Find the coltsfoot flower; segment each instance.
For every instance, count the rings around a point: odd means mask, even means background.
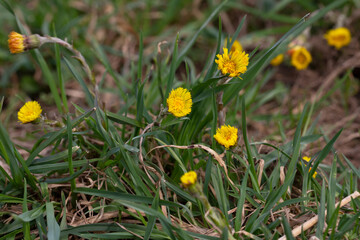
[[[34,48],[38,48],[41,44],[39,38],[39,36],[35,34],[30,36],[22,35],[16,32],[13,31],[9,34],[8,39],[8,43],[9,49],[12,54],[22,53],[23,52]]]
[[[306,69],[311,62],[312,61],[312,57],[309,51],[304,47],[300,46],[296,46],[289,51],[291,55],[291,63],[297,70],[301,70]]]
[[[229,125],[228,126],[224,125],[222,126],[216,130],[216,134],[214,136],[218,143],[222,145],[227,149],[229,149],[229,147],[236,145],[238,137],[238,129]]]
[[[339,50],[341,48],[349,44],[351,40],[351,34],[349,30],[349,29],[342,27],[341,28],[333,29],[328,31],[324,36],[328,43],[328,45],[333,46],[337,49]]]
[[[27,101],[24,106],[21,107],[18,113],[18,117],[19,121],[23,123],[23,124],[35,121],[35,120],[39,119],[42,111],[40,104],[36,101]]]
[[[192,102],[191,94],[188,90],[181,87],[171,91],[167,100],[168,111],[174,115],[176,117],[181,117],[185,116],[191,112]]]
[[[238,40],[235,40],[233,44],[232,45],[231,50],[230,48],[230,53],[235,52],[236,50],[240,52],[244,51],[243,50],[243,48],[241,44]],[[227,39],[225,39],[224,46],[226,49],[227,47]],[[230,43],[232,41],[231,37],[230,39]]]
[[[284,56],[283,54],[280,54],[278,55],[270,61],[270,64],[273,66],[277,66],[279,65],[283,62]]]
[[[8,37],[8,43],[10,52],[14,54],[23,52],[25,48],[24,43],[25,37],[22,35],[14,31],[10,33]]]
[[[197,175],[195,171],[190,171],[181,176],[180,180],[181,180],[183,186],[186,188],[195,184],[197,180]]]
[[[302,159],[308,163],[311,159],[310,157],[304,156]],[[313,178],[316,178],[317,174],[316,170],[313,175]],[[310,172],[312,168],[310,166],[309,171]]]
[[[221,70],[222,74],[225,75],[229,75],[229,77],[237,77],[241,74],[245,73],[247,69],[247,67],[249,63],[249,56],[243,51],[241,52],[237,50],[234,51],[229,53],[227,48],[223,48],[223,52],[225,52],[221,55],[219,54],[218,53],[217,58],[219,58],[214,61],[218,64],[218,69]]]

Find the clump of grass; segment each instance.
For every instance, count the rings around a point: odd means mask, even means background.
[[[273,70],[265,68],[272,59],[285,49],[288,43],[325,14],[346,1],[335,1],[307,19],[303,18],[288,31],[271,48],[249,53],[238,51],[231,53],[231,46],[237,38],[245,18],[227,41],[230,51],[220,50],[224,44],[221,17],[219,21],[217,47],[208,57],[208,64],[199,76],[192,77],[190,60],[186,57],[199,35],[226,5],[226,1],[214,9],[196,32],[180,47],[179,36],[174,37],[171,60],[164,58],[159,51],[152,71],[145,58],[142,32],[140,37],[138,58],[132,64],[131,83],[112,67],[103,46],[93,39],[92,46],[106,73],[98,79],[82,53],[66,41],[56,37],[55,27],[53,37],[36,36],[39,42],[55,44],[56,75],[40,53],[50,45],[29,52],[36,60],[48,84],[60,118],[37,122],[38,138],[31,149],[22,148],[11,140],[4,126],[0,125],[0,155],[3,160],[0,170],[1,238],[52,239],[85,238],[91,239],[278,239],[315,236],[320,239],[328,238],[339,239],[343,238],[356,239],[359,231],[359,205],[357,183],[360,173],[345,156],[336,153],[333,146],[341,131],[330,138],[317,134],[315,123],[311,124],[313,105],[305,105],[299,117],[293,139],[278,146],[264,142],[253,142],[247,130],[247,113],[252,111],[250,103],[259,96],[255,89],[259,89]],[[113,113],[104,106],[103,95],[111,90],[102,88],[107,73],[111,76],[117,87],[115,95],[123,100],[123,106]],[[64,80],[66,73],[81,86],[85,100],[82,106],[68,102]],[[303,147],[324,137],[326,144],[318,153],[303,161]],[[23,36],[27,36],[25,29],[9,5],[2,2],[16,20]],[[181,81],[175,71],[185,62],[186,81]],[[331,154],[334,159],[331,166],[322,165],[322,161]],[[273,150],[263,155],[259,149],[263,144]],[[285,19],[274,10],[268,17]],[[166,14],[170,22],[173,7]],[[69,50],[78,63],[67,56]],[[158,30],[164,29],[164,25],[160,23]],[[27,153],[21,155],[19,148]]]

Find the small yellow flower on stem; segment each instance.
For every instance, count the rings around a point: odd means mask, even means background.
[[[186,188],[195,184],[197,180],[197,175],[195,171],[190,171],[186,173],[180,178],[180,179],[182,183],[182,185]]]
[[[228,126],[224,125],[222,126],[216,130],[216,134],[214,136],[218,143],[222,145],[227,149],[229,149],[229,147],[236,145],[238,137],[238,129],[229,125]]]
[[[230,55],[227,48],[223,48],[224,53],[222,55],[218,54],[216,59],[215,61],[218,65],[218,69],[221,70],[222,74],[225,75],[229,75],[229,77],[237,77],[241,74],[245,73],[247,69],[247,67],[249,63],[249,56],[244,51],[242,52],[235,50],[234,52],[230,52]]]
[[[238,40],[235,40],[232,45],[231,50],[230,48],[230,53],[237,51],[242,52],[243,50],[243,48],[241,44]],[[227,47],[227,39],[225,39],[224,46],[226,49]],[[231,37],[230,39],[230,43],[232,41]]]
[[[19,121],[23,123],[23,124],[31,122],[33,122],[38,119],[40,118],[42,110],[40,104],[36,101],[27,101],[24,106],[21,107],[18,113],[18,117]]]
[[[35,34],[30,36],[22,35],[14,31],[9,34],[8,39],[8,43],[9,49],[12,54],[22,53],[23,52],[34,48],[38,48],[41,44],[39,37],[39,36]]]
[[[351,40],[351,34],[349,30],[349,29],[342,27],[341,28],[333,29],[328,31],[324,36],[328,43],[328,45],[333,46],[337,49],[339,50],[341,48],[349,44]]]
[[[25,38],[24,36],[14,31],[10,33],[8,37],[8,43],[10,52],[14,54],[23,52],[25,48],[24,46],[24,42]]]
[[[185,116],[191,112],[192,102],[192,100],[190,92],[186,89],[180,87],[176,89],[171,91],[167,100],[168,111],[174,115],[176,117],[181,117]]]
[[[273,66],[277,66],[279,65],[283,62],[284,56],[283,54],[280,54],[278,55],[270,61],[270,64]]]
[[[311,159],[310,157],[304,156],[302,159],[308,163]],[[317,174],[316,170],[313,175],[313,178],[316,178]],[[310,172],[312,168],[310,166],[309,171]]]
[[[302,70],[307,68],[310,63],[311,63],[312,59],[310,52],[304,47],[300,46],[297,46],[289,50],[289,52],[291,56],[291,64],[298,70]]]

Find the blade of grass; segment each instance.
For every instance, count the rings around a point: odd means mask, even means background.
[[[325,224],[326,219],[325,218],[325,209],[326,191],[326,183],[324,178],[322,182],[322,187],[320,201],[320,205],[318,208],[318,222],[316,232],[316,237],[317,237],[321,240],[323,240],[323,231]]]
[[[60,48],[58,44],[54,44],[55,52],[55,56],[57,72],[58,79],[60,87],[62,103],[64,108],[64,112],[68,114],[69,110],[66,95],[65,85],[64,80],[62,75],[61,62],[60,52]],[[56,34],[55,25],[53,22],[52,28],[54,37],[56,37]]]
[[[185,46],[183,50],[180,53],[176,61],[176,67],[179,66],[183,59],[185,55],[191,48],[195,42],[199,35],[202,31],[218,13],[224,6],[227,2],[227,0],[223,1],[217,7],[210,15],[201,26],[199,29]]]
[[[34,160],[37,155],[45,148],[49,146],[54,142],[58,140],[64,136],[67,128],[63,127],[65,128],[63,128],[56,132],[53,132],[49,138],[44,141],[31,152],[26,162],[27,166],[30,166],[31,164]],[[80,116],[74,119],[71,123],[72,128],[74,128],[75,127],[87,117],[91,115],[95,109],[96,108],[92,108]]]
[[[327,196],[327,214],[328,222],[330,222],[330,216],[334,216],[333,215],[335,211],[335,206],[336,198],[335,200],[337,189],[336,185],[337,167],[337,161],[336,155],[333,160],[329,178],[329,184],[328,188],[329,188]]]
[[[315,160],[309,174],[311,177],[314,174],[318,166],[321,162],[328,154],[331,150],[333,146],[333,145],[341,133],[343,129],[341,129],[327,144],[322,150],[319,154],[317,158]]]
[[[74,175],[74,170],[72,158],[72,141],[73,143],[72,127],[71,120],[69,114],[67,116],[67,130],[68,148],[68,157],[69,171],[70,175]],[[71,181],[71,191],[73,192],[76,188],[76,183],[74,177]],[[75,196],[76,195],[72,196],[75,197]]]
[[[49,202],[47,202],[46,205],[46,209],[47,223],[48,231],[47,235],[48,239],[60,239],[60,228],[57,222],[54,214],[54,210],[53,203]]]
[[[142,66],[143,50],[143,33],[144,32],[140,31],[140,35],[139,50],[138,55],[139,53],[138,66],[138,71],[137,75],[138,81],[140,81],[141,83],[142,77]]]
[[[67,66],[70,70],[72,74],[79,83],[83,90],[85,94],[87,102],[88,102],[89,106],[93,106],[94,98],[93,94],[91,94],[89,89],[83,78],[78,74],[73,65],[67,58],[63,57],[64,60]]]
[[[156,217],[152,216],[149,216],[146,231],[144,236],[144,240],[146,240],[150,239],[150,237],[155,225]],[[159,206],[159,191],[161,190],[158,190],[152,204],[152,209],[157,210]]]
[[[235,232],[239,232],[242,225],[242,221],[244,216],[242,214],[245,201],[246,192],[247,180],[249,172],[249,168],[247,168],[245,174],[243,178],[241,187],[240,192],[240,197],[237,204],[236,216],[234,220],[234,226]]]
[[[27,212],[28,211],[27,200],[27,185],[26,178],[24,178],[24,192],[23,197],[22,210],[23,212]],[[28,222],[24,222],[23,225],[23,229],[24,239],[30,239],[30,223]]]
[[[247,137],[246,116],[245,102],[245,98],[243,96],[242,101],[242,129],[243,137],[247,154],[247,159],[250,165],[250,176],[252,184],[255,189],[256,192],[260,193],[260,189],[259,184],[257,180],[257,176],[256,172],[255,165],[249,142]]]
[[[178,48],[179,34],[178,32],[174,45],[174,50],[172,56],[172,61],[171,63],[169,76],[167,81],[167,85],[165,94],[165,98],[163,103],[165,106],[165,100],[169,95],[170,92],[173,87],[173,82],[174,82],[176,67],[177,69],[176,63],[177,63],[176,61],[178,53]]]

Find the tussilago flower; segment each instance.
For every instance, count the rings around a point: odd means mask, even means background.
[[[237,143],[238,135],[238,129],[229,125],[228,126],[224,125],[222,126],[216,130],[216,134],[214,136],[218,143],[222,145],[227,149],[229,149],[229,147],[233,146]]]
[[[174,115],[176,117],[181,117],[185,116],[191,112],[192,102],[192,100],[190,92],[186,89],[180,87],[176,89],[171,91],[167,100],[168,111]]]
[[[297,46],[290,50],[291,58],[291,63],[297,70],[301,70],[306,69],[312,60],[311,54],[309,52],[305,47],[299,46]]]
[[[283,62],[284,56],[283,54],[280,54],[278,55],[270,61],[270,64],[273,66],[277,66],[279,65]]]
[[[183,175],[182,175],[180,179],[184,187],[186,188],[192,185],[194,185],[197,180],[197,175],[195,171],[190,171],[188,172]]]
[[[342,27],[341,28],[333,29],[328,31],[324,36],[330,46],[334,46],[337,49],[339,49],[349,44],[351,40],[351,34],[349,30],[349,29]]]
[[[23,52],[25,48],[24,43],[25,37],[22,35],[14,31],[10,33],[8,37],[8,43],[10,52],[14,54]]]
[[[243,50],[243,48],[241,44],[238,40],[235,40],[233,44],[232,45],[231,50],[230,48],[230,53],[235,52],[236,50],[240,52],[244,51]],[[227,39],[225,39],[224,46],[226,49],[227,47]],[[232,41],[231,37],[230,39],[230,43]]]
[[[242,52],[236,50],[233,52],[229,53],[227,48],[223,48],[224,53],[222,55],[218,54],[216,59],[215,61],[218,65],[218,69],[221,70],[222,74],[227,75],[228,73],[230,77],[236,77],[245,72],[249,63],[249,56],[244,51]]]
[[[310,157],[304,156],[302,159],[308,163],[311,159]],[[317,174],[316,170],[313,175],[313,178],[316,178]],[[309,173],[311,170],[311,166],[309,169]]]
[[[21,107],[18,113],[18,119],[23,123],[27,123],[32,122],[36,120],[40,117],[42,110],[40,104],[36,101],[29,101],[25,103],[25,105]]]
[[[28,50],[39,47],[41,45],[40,40],[38,35],[34,34],[35,35],[25,36],[13,31],[9,34],[8,39],[8,44],[10,52],[13,54],[21,53]]]

